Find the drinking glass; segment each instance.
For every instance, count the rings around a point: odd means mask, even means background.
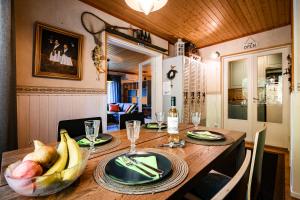
[[[86,137],[90,142],[90,149],[93,153],[95,150],[95,149],[94,145],[95,141],[98,136],[100,123],[100,120],[88,120],[84,122],[85,126]]]
[[[155,113],[156,117],[156,120],[158,124],[158,129],[159,127],[158,132],[162,132],[161,128],[164,121],[164,112],[157,112]]]
[[[201,113],[197,112],[192,112],[191,114],[192,120],[193,125],[194,123],[195,128],[198,128],[199,122],[200,124],[201,117]]]
[[[126,124],[127,136],[131,143],[131,146],[129,154],[133,154],[136,153],[136,147],[135,143],[138,138],[139,138],[139,134],[140,130],[141,121],[133,120],[131,121],[126,121]]]

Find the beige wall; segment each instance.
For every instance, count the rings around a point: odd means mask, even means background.
[[[300,122],[299,124],[300,116],[300,86],[299,88],[300,82],[300,55],[299,57],[300,49],[300,14],[299,12],[300,8],[300,4],[299,0],[293,0],[294,6],[294,58],[295,80],[295,89],[291,96],[291,135],[291,156],[290,154],[291,162],[291,195],[300,199],[300,143]],[[297,87],[298,84],[298,89]]]
[[[16,45],[17,53],[16,51],[17,73],[17,85],[43,86],[60,87],[100,88],[104,88],[104,74],[101,78],[101,81],[96,81],[96,70],[91,59],[91,51],[94,47],[94,39],[89,33],[85,31],[81,23],[80,17],[82,12],[89,11],[104,19],[104,20],[113,25],[129,27],[129,24],[94,8],[77,0],[19,0],[15,0],[16,26]],[[34,34],[34,22],[39,21],[54,26],[75,32],[84,35],[83,50],[83,74],[82,81],[75,81],[55,79],[49,79],[33,77],[32,73]],[[168,47],[168,42],[153,35],[152,38],[153,43],[167,49]]]
[[[291,26],[289,25],[283,27],[260,33],[249,36],[244,37],[226,42],[203,48],[199,49],[199,52],[203,62],[207,64],[207,93],[210,97],[210,99],[214,99],[214,101],[207,101],[207,113],[216,113],[216,110],[221,110],[221,100],[220,96],[221,92],[221,64],[220,59],[212,59],[211,56],[212,53],[218,51],[220,52],[221,56],[232,54],[241,53],[245,52],[243,45],[249,37],[253,38],[257,44],[257,49],[272,47],[273,46],[291,43]],[[207,126],[221,126],[221,111],[216,114],[208,115],[207,122]]]
[[[129,24],[110,15],[96,9],[78,0],[15,0],[16,36],[16,57],[17,79],[17,85],[22,88],[24,86],[28,88],[45,87],[55,88],[60,87],[77,89],[67,93],[62,92],[53,94],[49,92],[18,92],[18,134],[20,147],[28,146],[33,139],[40,139],[46,142],[53,142],[56,138],[56,131],[57,125],[60,120],[88,117],[101,116],[103,120],[104,131],[106,128],[106,94],[97,92],[100,89],[105,89],[105,77],[103,73],[98,82],[96,79],[96,70],[91,59],[91,51],[95,46],[93,36],[84,30],[80,19],[82,12],[87,11],[91,12],[113,25],[129,27]],[[83,63],[82,80],[78,81],[58,79],[32,77],[32,72],[35,34],[34,31],[34,23],[37,21],[84,35],[83,36],[83,48],[82,59]],[[154,35],[151,35],[153,44],[168,49],[168,42]],[[81,88],[85,88],[87,92],[78,92]],[[88,88],[97,90],[87,90]]]
[[[256,41],[257,45],[256,49],[265,48],[271,47],[272,46],[284,44],[291,43],[291,27],[290,25],[279,28],[273,29],[269,31],[263,32],[256,34],[250,36],[250,37]],[[204,60],[205,61],[211,60],[210,56],[212,52],[219,51],[221,55],[222,56],[235,53],[241,53],[247,51],[243,49],[243,45],[249,37],[249,36],[246,36],[241,38],[222,43],[207,47],[199,50],[201,56]]]

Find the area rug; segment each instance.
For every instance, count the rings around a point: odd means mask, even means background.
[[[262,173],[261,186],[258,198],[258,200],[281,200],[285,199],[285,155],[282,153],[276,153],[266,152],[265,150],[263,158]]]

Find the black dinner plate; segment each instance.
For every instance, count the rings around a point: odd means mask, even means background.
[[[163,155],[151,152],[139,152],[136,154],[132,155],[128,155],[126,156],[133,157],[137,157],[156,156],[158,168],[164,171],[164,172],[158,179],[154,180],[150,178],[132,170],[125,167],[119,164],[114,160],[120,157],[116,157],[109,161],[105,167],[105,174],[110,177],[115,181],[121,184],[128,185],[137,185],[155,182],[163,179],[170,175],[172,171],[171,161]],[[123,154],[119,156],[122,156],[127,154]]]
[[[105,144],[111,141],[113,137],[109,134],[99,134],[97,138],[100,139],[107,140],[100,143],[94,145],[97,146]],[[86,136],[84,135],[83,135],[73,138],[77,141],[76,142],[84,138],[86,138]],[[85,144],[79,144],[80,147],[90,147],[90,145],[89,144],[83,145]]]
[[[152,123],[147,123],[143,126],[147,129],[160,129],[158,127],[158,123],[150,122]],[[163,123],[161,129],[163,129],[167,128],[167,124]],[[148,127],[148,125],[156,125],[156,127]]]
[[[216,141],[225,140],[225,136],[222,134],[214,131],[202,130],[194,130],[190,131],[194,133],[192,134],[201,134],[201,132],[205,132],[207,131],[211,133],[222,137],[218,138],[201,138],[201,139],[190,135],[188,134],[186,135],[190,138],[199,140],[212,141]]]

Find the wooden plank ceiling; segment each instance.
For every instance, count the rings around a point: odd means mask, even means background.
[[[161,37],[172,43],[176,42],[177,38],[182,38],[193,43],[198,47],[203,47],[245,36],[283,26],[287,25],[291,23],[291,0],[169,0],[167,4],[161,10],[151,13],[147,16],[142,13],[133,10],[128,7],[124,0],[82,0],[82,1],[95,7],[114,16]]]
[[[108,57],[110,59],[109,64],[109,71],[120,72],[132,73],[137,74],[138,72],[138,64],[150,58],[149,56],[120,47],[115,45],[110,44],[109,43],[107,47]]]

